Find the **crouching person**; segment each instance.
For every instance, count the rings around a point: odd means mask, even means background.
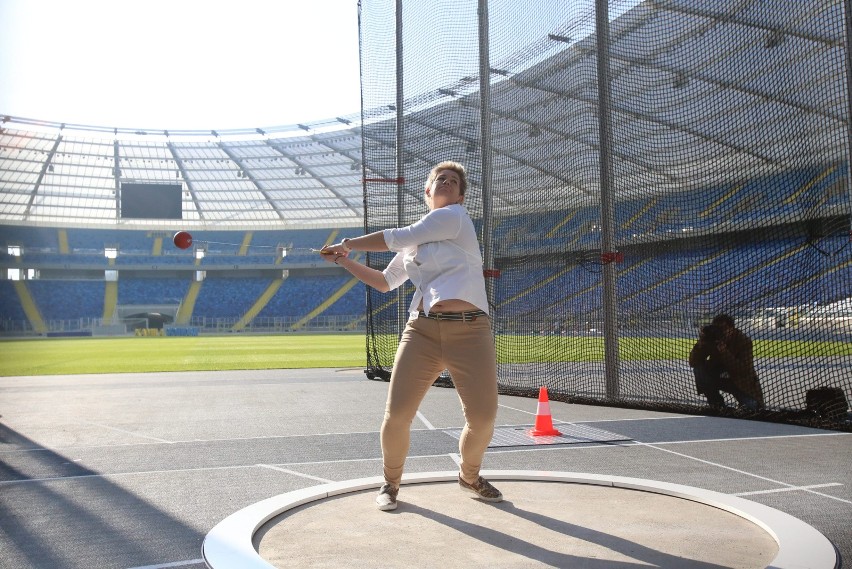
[[[753,348],[751,339],[735,327],[734,319],[725,313],[715,316],[710,325],[702,327],[699,339],[689,354],[689,365],[693,368],[698,394],[706,397],[709,405],[718,410],[726,406],[722,392],[730,393],[737,401],[740,408],[752,411],[762,409],[764,405],[763,393],[753,363]]]

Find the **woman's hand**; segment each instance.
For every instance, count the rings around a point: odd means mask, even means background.
[[[348,257],[348,254],[350,250],[341,243],[334,244],[325,246],[319,251],[325,261],[338,264],[340,259]]]

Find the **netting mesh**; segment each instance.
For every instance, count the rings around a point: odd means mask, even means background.
[[[691,412],[706,412],[706,400],[697,394],[687,357],[701,326],[718,313],[728,313],[754,341],[755,362],[767,409],[752,416],[850,429],[846,403],[829,411],[809,401],[809,392],[823,386],[840,388],[846,401],[852,392],[852,255],[848,166],[849,118],[844,2],[712,1],[609,2],[609,19],[596,17],[595,2],[539,1],[534,8],[510,0],[406,2],[360,1],[363,119],[365,231],[410,224],[426,213],[422,185],[431,166],[446,158],[466,164],[471,184],[464,203],[477,224],[488,268],[500,271],[489,283],[502,393],[535,395],[543,384],[553,399]],[[382,294],[368,287],[368,376],[387,378],[413,290]],[[393,254],[369,254],[369,265],[383,269]],[[490,69],[487,100],[480,85],[480,69]],[[597,81],[602,69],[609,81]]]

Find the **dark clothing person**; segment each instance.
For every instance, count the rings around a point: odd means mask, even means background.
[[[741,408],[755,410],[763,408],[764,400],[762,390],[753,363],[753,346],[750,338],[735,327],[733,319],[726,315],[718,315],[711,324],[702,328],[698,341],[692,349],[689,358],[689,365],[693,368],[698,395],[706,395],[709,404],[718,409],[726,406],[722,392],[727,392],[734,396]]]

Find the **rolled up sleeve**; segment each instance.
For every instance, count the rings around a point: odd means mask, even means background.
[[[400,228],[384,229],[383,234],[388,249],[397,252],[415,247],[421,244],[457,238],[461,228],[461,217],[457,211],[452,208],[461,206],[450,206],[434,210],[412,225]]]
[[[383,271],[383,274],[390,290],[394,290],[401,286],[408,278],[406,271],[405,271],[403,259],[404,255],[403,253],[397,253],[391,261]]]

